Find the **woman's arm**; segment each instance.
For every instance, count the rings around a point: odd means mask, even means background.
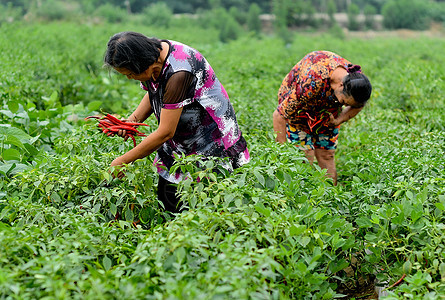
[[[180,118],[183,108],[176,109],[161,109],[160,123],[158,128],[145,138],[142,142],[132,149],[121,156],[116,158],[111,164],[111,166],[119,166],[123,164],[128,164],[138,159],[141,159],[149,155],[155,151],[165,142],[173,137],[176,131],[176,128]]]
[[[128,117],[128,121],[135,122],[142,122],[146,120],[152,113],[152,109],[148,93],[146,93],[138,106],[134,112]]]
[[[287,141],[286,134],[286,124],[287,122],[285,118],[276,110],[275,110],[273,114],[273,127],[276,134],[276,138],[275,141],[280,143],[284,143]]]
[[[133,122],[142,122],[146,120],[152,113],[152,109],[148,93],[146,93],[140,103],[136,109],[126,120],[126,121]],[[129,138],[126,134],[126,130],[119,130],[116,135],[123,137],[125,141]]]
[[[330,118],[330,125],[335,126],[337,126],[345,122],[346,122],[356,116],[363,108],[363,107],[358,108],[354,108],[350,106],[346,106],[346,108],[345,106],[336,119],[331,113]]]

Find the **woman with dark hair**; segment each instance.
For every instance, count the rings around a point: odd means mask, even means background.
[[[328,175],[333,179],[335,186],[337,182],[337,175],[334,158],[340,125],[357,115],[364,107],[371,95],[372,88],[369,80],[361,71],[360,66],[351,64],[350,62],[336,54],[328,51],[315,51],[308,54],[296,64],[284,79],[278,92],[278,107],[273,114],[273,125],[276,136],[276,141],[282,143],[288,141],[295,144],[298,148],[305,151],[306,158],[313,164],[315,157],[320,167],[327,170]]]
[[[154,161],[159,173],[158,197],[168,212],[180,212],[176,184],[186,176],[179,171],[173,174],[169,171],[174,163],[175,155],[188,155],[197,154],[206,157],[215,157],[228,158],[221,163],[230,171],[250,161],[246,142],[237,124],[235,113],[225,90],[207,61],[197,50],[178,42],[153,38],[134,32],[120,32],[111,37],[104,58],[105,65],[112,68],[129,79],[141,81],[141,88],[147,92],[134,112],[128,117],[127,121],[142,122],[154,113],[159,127],[134,148],[113,161],[111,166],[119,167],[145,157],[157,150],[157,155]],[[125,132],[121,131],[118,135],[125,136]]]

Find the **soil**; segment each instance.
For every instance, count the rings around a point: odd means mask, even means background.
[[[382,288],[376,287],[376,277],[372,274],[369,275],[359,274],[355,271],[359,269],[360,262],[354,257],[352,257],[350,266],[340,271],[343,274],[339,274],[343,279],[345,276],[350,279],[345,282],[339,282],[338,285],[337,292],[344,295],[347,295],[347,297],[341,299],[358,299],[362,300],[379,299],[379,291]]]
[[[380,299],[375,285],[375,276],[371,275],[361,276],[355,277],[352,267],[349,267],[344,270],[350,278],[350,280],[344,283],[340,283],[338,287],[337,292],[348,296],[342,299],[361,299],[365,300],[372,299]]]
[[[354,38],[358,38],[371,39],[380,37],[387,38],[395,37],[396,38],[401,38],[412,39],[424,37],[433,38],[445,38],[445,29],[442,25],[434,22],[428,30],[420,31],[404,29],[394,30],[389,31],[385,30],[379,31],[375,31],[371,30],[367,31],[349,31],[346,29],[344,29],[346,37]]]

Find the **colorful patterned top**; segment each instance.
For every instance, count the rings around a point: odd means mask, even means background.
[[[329,118],[329,113],[332,113],[336,118],[343,105],[335,100],[333,91],[330,85],[330,77],[333,71],[339,66],[348,69],[352,64],[348,61],[334,53],[327,51],[315,51],[308,54],[296,64],[284,79],[278,93],[278,98],[279,104],[277,110],[287,121],[290,125],[308,133],[325,133],[331,131],[341,126],[333,127],[329,127],[325,125]]]
[[[174,162],[174,155],[186,155],[197,154],[205,156],[228,157],[231,164],[226,166],[229,170],[241,166],[249,161],[249,154],[246,143],[238,126],[234,109],[224,88],[217,78],[213,70],[205,58],[196,50],[179,42],[162,40],[171,46],[160,75],[156,81],[152,80],[141,82],[141,87],[149,93],[150,100],[153,111],[158,121],[160,120],[161,109],[172,109],[183,108],[182,113],[174,137],[167,141],[158,149],[155,164],[158,168],[158,174],[170,182],[176,183],[183,179],[184,173],[169,174],[169,170]],[[168,87],[168,83],[172,76],[180,73],[188,75],[191,79],[187,85],[178,103],[165,102],[164,95]]]

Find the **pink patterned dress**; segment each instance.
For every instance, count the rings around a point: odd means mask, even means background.
[[[188,155],[197,154],[206,157],[228,157],[227,169],[232,170],[248,162],[250,158],[246,141],[243,137],[237,122],[235,112],[229,100],[227,93],[207,61],[197,50],[178,42],[167,40],[162,40],[170,45],[170,50],[160,75],[156,81],[152,80],[141,82],[141,87],[148,92],[153,112],[159,122],[162,109],[172,109],[183,108],[182,113],[174,137],[167,141],[158,149],[155,161],[159,175],[170,182],[177,183],[183,179],[183,173],[170,174],[169,170],[174,162],[174,155]],[[191,83],[187,88],[184,100],[174,104],[164,103],[164,95],[169,79],[178,72],[187,72],[192,79]]]

